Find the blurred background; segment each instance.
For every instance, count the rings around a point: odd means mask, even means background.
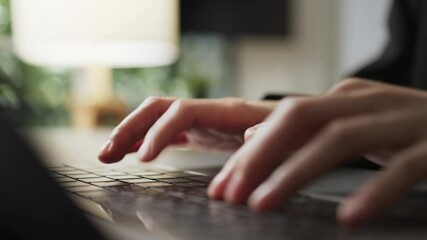
[[[250,0],[180,0],[176,22],[178,35],[179,57],[174,61],[165,65],[112,67],[110,86],[115,98],[115,104],[107,103],[110,108],[114,105],[114,111],[94,105],[90,110],[97,113],[96,119],[88,124],[76,124],[72,116],[78,112],[72,93],[84,73],[81,66],[60,66],[32,63],[17,56],[12,37],[14,24],[11,15],[11,2],[16,0],[0,0],[0,102],[22,115],[21,121],[28,126],[65,126],[88,127],[113,126],[149,96],[164,96],[208,98],[234,96],[257,100],[267,93],[285,93],[292,92],[314,94],[319,94],[344,77],[370,61],[380,53],[387,39],[386,22],[391,0]],[[128,31],[140,31],[137,21]],[[51,11],[48,4],[44,4],[45,11]],[[128,0],[122,0],[119,4],[127,4]],[[111,10],[111,16],[119,14]],[[141,23],[141,27],[147,27],[147,23]],[[33,27],[43,29],[45,25]],[[148,9],[141,9],[141,14]]]

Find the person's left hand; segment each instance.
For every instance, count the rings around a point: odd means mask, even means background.
[[[248,130],[246,137],[247,141],[229,160],[210,185],[208,193],[211,198],[222,199],[235,204],[247,203],[253,208],[259,210],[269,210],[279,208],[288,197],[311,182],[353,156],[372,153],[376,157],[378,153],[387,152],[386,159],[381,159],[386,166],[385,170],[379,172],[375,178],[363,186],[344,201],[339,208],[337,214],[340,222],[348,226],[355,226],[381,213],[414,185],[427,178],[427,92],[368,81],[351,79],[343,82],[323,96],[284,99],[260,128],[252,135],[254,129]]]
[[[102,149],[98,157],[103,163],[113,163],[122,160],[126,154],[137,151],[139,160],[147,162],[154,159],[169,145],[179,145],[198,150],[219,151],[236,151],[243,143],[243,134],[246,129],[261,122],[269,115],[276,105],[276,102],[268,101],[251,101],[235,98],[207,99],[182,99],[159,97],[149,97],[141,105],[130,114],[115,128],[107,142]]]

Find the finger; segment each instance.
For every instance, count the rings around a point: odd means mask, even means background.
[[[256,190],[252,195],[250,201],[251,207],[260,210],[266,210],[279,208],[288,197],[309,183],[349,158],[364,152],[370,151],[374,149],[380,149],[399,144],[413,142],[420,134],[419,130],[422,123],[418,120],[419,114],[395,112],[378,115],[369,115],[351,119],[341,120],[331,124],[303,148],[296,153],[290,160],[283,164],[260,186]]]
[[[253,139],[245,144],[237,151],[240,153],[231,157],[240,159],[236,160],[238,166],[228,174],[234,175],[233,178],[223,178],[230,180],[224,193],[217,193],[216,195],[224,194],[227,201],[235,203],[245,203],[247,198],[252,191],[283,161],[285,156],[291,153],[307,142],[310,139],[331,119],[345,117],[354,114],[361,114],[374,111],[376,106],[374,106],[369,102],[370,98],[358,98],[337,96],[331,96],[327,97],[316,97],[301,99],[291,99],[283,101],[279,107],[266,121],[270,123],[259,131]]]
[[[221,170],[217,176],[215,176],[210,185],[208,191],[209,196],[214,199],[224,199],[226,194],[226,190],[230,188],[229,184],[232,178],[237,178],[233,175],[239,170],[235,170],[241,165],[242,160],[246,159],[246,153],[240,149],[234,154],[232,156]],[[292,108],[288,98],[287,101],[283,101],[279,106],[267,120],[268,122],[270,119],[279,118],[285,115],[285,112],[288,112],[288,108]],[[242,148],[247,148],[249,149],[259,147],[255,144],[252,141],[246,142]],[[268,130],[270,124],[265,124],[260,130],[259,128],[258,135],[265,131],[270,132],[273,130]],[[227,201],[235,203],[245,203],[239,199],[231,199],[228,197]],[[259,175],[252,175],[249,177],[260,179],[262,175],[258,174]],[[280,149],[280,148],[274,146],[270,146],[273,151]],[[239,176],[239,181],[243,179]],[[269,156],[264,156],[268,159],[269,159]],[[261,170],[264,168],[256,168]],[[282,104],[287,102],[288,104]],[[277,143],[275,140],[273,143]],[[272,153],[273,156],[276,153]],[[236,182],[236,180],[233,181]]]
[[[140,140],[134,144],[129,150],[127,153],[132,153],[137,151],[143,143],[143,140]]]
[[[195,150],[206,152],[226,152],[231,153],[236,151],[244,142],[243,138],[241,134],[234,134],[224,133],[218,130],[211,128],[206,129],[202,128],[192,128],[186,131],[187,135],[187,141],[188,146]]]
[[[149,161],[155,158],[171,141],[178,134],[191,128],[211,129],[219,129],[224,133],[243,135],[245,129],[263,120],[267,114],[258,114],[254,116],[252,110],[244,102],[231,99],[214,100],[210,99],[187,100],[181,99],[175,101],[150,129],[147,134],[143,144],[138,152],[138,158],[142,161]]]
[[[224,192],[227,186],[226,184],[228,183],[232,175],[231,173],[232,173],[236,165],[238,158],[231,158],[231,159],[227,161],[218,174],[214,177],[209,185],[207,193],[210,198],[213,199],[219,200],[223,200]]]
[[[189,142],[188,141],[188,140],[185,133],[180,133],[182,134],[177,135],[173,141],[172,140],[171,145],[180,146],[178,145],[183,145]],[[130,153],[137,152],[139,148],[140,148],[144,141],[143,140],[139,140],[141,141],[136,142],[130,149],[127,153]]]
[[[148,130],[167,109],[172,104],[175,99],[169,98],[151,97],[146,100],[135,110],[129,115],[116,127],[111,135],[110,139],[98,157],[103,162],[109,163],[118,161],[123,158],[125,154],[129,152],[134,145],[144,137]]]
[[[356,227],[361,224],[383,212],[388,208],[403,195],[415,184],[427,178],[427,142],[421,142],[416,145],[402,151],[394,156],[391,160],[391,165],[374,179],[363,186],[354,194],[342,203],[337,212],[338,218],[343,225],[350,227]]]

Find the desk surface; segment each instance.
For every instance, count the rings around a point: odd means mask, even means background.
[[[82,164],[86,163],[104,165],[97,160],[97,156],[101,147],[107,141],[112,129],[108,128],[85,130],[66,128],[32,128],[23,131],[28,135],[32,142],[41,153],[46,161],[54,163],[60,161],[65,163]],[[149,167],[154,164],[160,164],[172,166],[181,169],[210,167],[221,166],[228,158],[230,154],[216,153],[201,153],[190,151],[183,149],[174,149],[170,148],[165,150],[156,160],[151,163],[142,163],[137,161],[134,154],[130,154],[124,158],[121,162],[109,165],[109,167],[118,168],[138,167],[141,168]]]

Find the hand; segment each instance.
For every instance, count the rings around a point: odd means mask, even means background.
[[[208,192],[211,198],[222,199],[235,204],[247,203],[256,210],[267,210],[279,208],[287,198],[317,178],[354,156],[369,153],[378,156],[378,153],[386,152],[382,161],[386,166],[385,170],[378,173],[376,177],[361,187],[343,202],[337,212],[338,219],[345,225],[354,227],[381,213],[414,185],[427,178],[427,92],[362,80],[353,79],[342,82],[323,96],[299,98],[288,98],[283,100],[262,126],[257,128],[256,133],[246,133],[247,142],[232,156],[212,182]]]
[[[99,159],[107,164],[119,161],[128,153],[138,151],[138,158],[142,161],[149,161],[155,158],[166,147],[170,144],[184,144],[193,148],[207,150],[234,151],[243,144],[243,134],[246,129],[263,121],[275,107],[276,103],[272,102],[252,102],[234,98],[212,99],[181,99],[153,97],[143,102],[140,106],[120,123],[114,130],[110,138],[101,151]]]

